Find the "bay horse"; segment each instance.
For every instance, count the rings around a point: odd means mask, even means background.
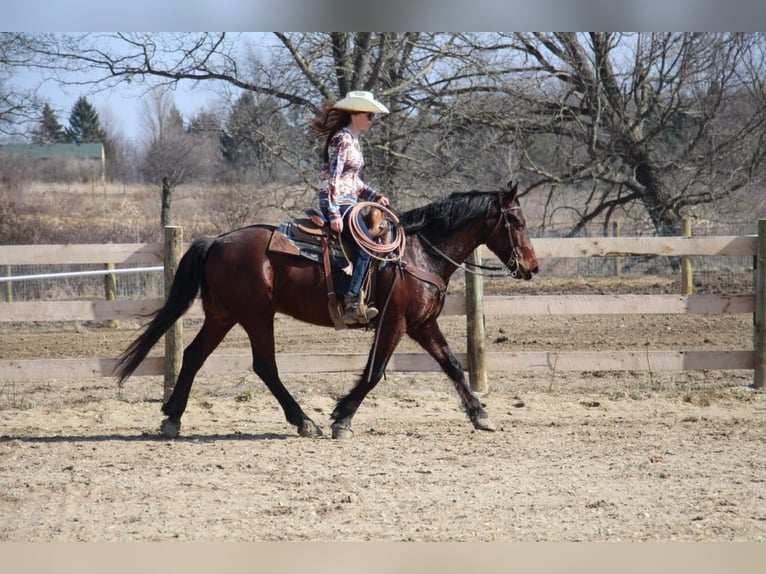
[[[181,259],[164,306],[158,310],[143,331],[119,357],[115,372],[121,385],[130,376],[162,336],[186,312],[200,292],[204,314],[203,326],[184,351],[181,370],[171,395],[161,408],[166,417],[160,431],[169,438],[177,437],[195,375],[233,326],[239,323],[249,337],[254,370],[278,401],[288,422],[296,427],[299,436],[321,437],[322,431],[306,414],[280,380],[275,357],[274,317],[279,312],[314,325],[334,327],[327,304],[328,294],[322,265],[304,258],[271,252],[267,249],[276,226],[256,224],[213,237],[195,240]],[[351,421],[363,400],[382,378],[387,365],[403,335],[408,334],[432,356],[453,383],[467,415],[477,430],[496,430],[479,398],[470,388],[459,360],[450,348],[437,323],[451,276],[474,249],[484,244],[502,261],[513,278],[529,280],[539,269],[518,197],[517,185],[506,190],[458,192],[399,215],[406,239],[402,258],[379,269],[375,295],[382,312],[367,327],[378,331],[362,375],[352,390],[338,401],[331,415],[332,438],[351,437]]]

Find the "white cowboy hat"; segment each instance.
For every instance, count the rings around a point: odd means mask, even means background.
[[[334,104],[333,108],[356,112],[367,112],[389,114],[388,108],[378,101],[377,101],[372,93],[367,91],[349,91],[346,96]]]

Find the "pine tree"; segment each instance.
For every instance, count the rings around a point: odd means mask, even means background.
[[[32,136],[33,143],[39,144],[54,143],[62,143],[66,141],[66,136],[65,131],[56,114],[47,102],[43,108],[41,120],[33,131]]]
[[[93,143],[104,142],[106,138],[106,134],[100,123],[96,110],[83,95],[77,101],[73,107],[69,120],[69,128],[66,129],[66,138],[69,143]]]

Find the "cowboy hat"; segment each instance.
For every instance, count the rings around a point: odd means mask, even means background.
[[[351,91],[346,94],[346,96],[334,104],[333,108],[354,112],[363,112],[382,113],[386,114],[390,112],[383,104],[376,100],[373,94],[367,91]]]

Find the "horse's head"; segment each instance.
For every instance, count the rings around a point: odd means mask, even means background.
[[[487,247],[505,264],[514,278],[529,280],[538,272],[538,263],[534,249],[528,233],[525,219],[518,198],[518,187],[509,183],[509,190],[498,192],[498,205],[497,222],[486,243]]]

